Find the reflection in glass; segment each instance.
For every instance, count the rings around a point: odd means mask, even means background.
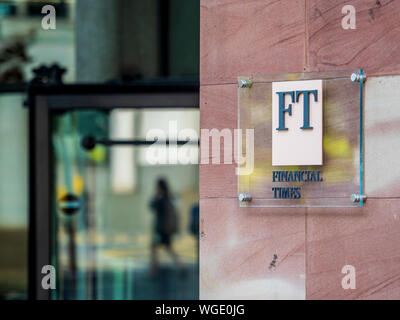
[[[192,208],[198,201],[198,164],[183,165],[179,163],[168,165],[145,163],[143,155],[148,151],[149,146],[117,146],[107,147],[99,143],[91,150],[85,150],[81,145],[82,138],[89,135],[101,139],[120,139],[124,140],[143,138],[143,129],[146,113],[128,110],[115,110],[110,113],[98,111],[84,111],[55,113],[52,118],[52,134],[54,162],[54,193],[52,258],[57,270],[57,289],[53,295],[52,299],[198,299],[197,237],[191,231]],[[169,182],[171,199],[179,218],[179,231],[171,239],[171,243],[184,270],[177,269],[167,250],[158,250],[159,269],[157,273],[151,273],[151,246],[154,240],[154,213],[149,205],[151,200],[155,195],[155,183],[161,176]],[[165,111],[152,111],[153,128],[160,128],[171,120],[176,120],[174,113]],[[193,121],[178,120],[179,126],[192,127],[192,122],[197,122],[198,112],[193,111],[186,115]],[[78,198],[79,208],[73,212],[65,212],[67,208],[73,208],[75,204],[70,201],[65,201],[65,196],[72,194]]]

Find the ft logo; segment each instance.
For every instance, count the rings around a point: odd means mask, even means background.
[[[323,99],[322,80],[309,80],[305,81],[296,81],[272,82],[272,166],[300,165],[323,165],[323,151],[322,147],[323,129]]]

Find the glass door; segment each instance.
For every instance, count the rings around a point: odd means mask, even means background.
[[[48,142],[37,143],[34,158],[47,158],[43,153],[48,153],[48,164],[36,161],[32,179],[36,186],[31,217],[37,226],[30,238],[37,244],[31,252],[31,262],[36,264],[36,299],[198,299],[198,237],[196,229],[198,214],[198,147],[199,113],[195,103],[180,107],[183,102],[176,98],[177,108],[163,106],[159,103],[143,102],[147,107],[138,107],[133,98],[128,106],[127,96],[114,97],[114,102],[108,107],[94,105],[95,96],[86,97],[80,100],[75,95],[53,100],[49,94],[44,101],[43,96],[38,97],[34,114],[39,115],[41,107],[47,109],[47,125],[39,126],[40,118],[33,131],[34,142],[41,131],[48,132]],[[167,234],[160,232],[160,216],[153,202],[159,197],[160,183],[167,186],[169,199],[176,218],[176,230]],[[42,290],[40,270],[46,264],[53,266],[56,274],[56,288],[52,290]],[[47,190],[49,198],[40,202],[40,195],[46,195]],[[38,182],[38,169],[45,173]],[[47,214],[43,213],[45,203],[49,204]],[[75,103],[77,107],[67,108]]]

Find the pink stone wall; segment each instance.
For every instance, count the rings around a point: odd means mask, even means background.
[[[400,123],[385,119],[374,121],[375,115],[380,109],[371,105],[366,107],[365,117],[372,119],[365,129],[365,186],[368,199],[364,208],[239,208],[237,198],[237,179],[234,165],[200,165],[200,297],[215,299],[245,298],[268,299],[400,299],[400,175],[377,175],[378,170],[388,170],[400,165],[400,138],[393,141],[392,135],[400,137]],[[241,75],[364,68],[368,76],[392,74],[400,75],[400,1],[380,0],[355,0],[345,3],[341,0],[201,0],[201,40],[200,94],[201,128],[237,128],[237,76]],[[355,30],[345,30],[341,27],[342,7],[346,4],[352,4],[357,10]],[[356,290],[345,290],[341,288],[342,268],[346,263],[356,267]],[[278,256],[274,267],[270,267],[274,254]],[[396,111],[400,120],[400,107]],[[374,152],[378,146],[381,152]]]

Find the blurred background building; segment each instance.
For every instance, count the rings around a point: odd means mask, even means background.
[[[199,131],[199,113],[197,109],[177,110],[158,109],[144,110],[116,109],[110,112],[81,110],[69,111],[53,115],[51,132],[54,206],[51,231],[53,239],[52,254],[57,268],[57,289],[51,294],[54,299],[192,299],[198,298],[198,237],[190,231],[192,209],[198,201],[198,165],[178,161],[155,164],[148,158],[148,146],[129,146],[109,147],[97,144],[93,150],[85,150],[79,142],[87,135],[113,139],[145,139],[150,129],[160,129],[168,132],[171,121],[180,129]],[[122,85],[138,83],[198,83],[199,65],[199,0],[102,0],[16,1],[0,1],[0,299],[27,299],[28,251],[28,233],[29,151],[28,110],[25,106],[27,85],[35,76],[32,70],[40,66],[57,64],[66,70],[63,78],[66,85],[75,83]],[[160,176],[166,178],[171,188],[173,200],[179,212],[179,231],[173,244],[186,270],[184,276],[176,271],[166,252],[160,252],[161,267],[158,276],[148,275],[153,218],[149,203],[155,192],[155,183]],[[84,206],[72,217],[64,215],[56,204],[71,191],[83,200]],[[56,30],[43,30],[41,22],[43,17],[42,6],[52,4],[56,10]],[[71,286],[69,281],[71,264],[71,240],[76,245],[72,252],[77,281]]]

